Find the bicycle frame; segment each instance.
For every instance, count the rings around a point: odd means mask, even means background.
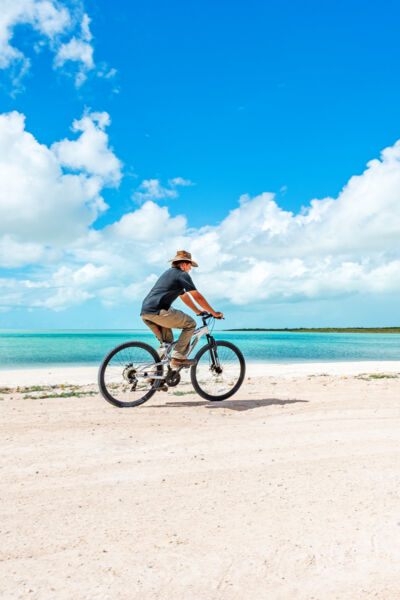
[[[216,366],[219,366],[218,358],[214,350],[215,346],[215,340],[209,333],[208,325],[205,318],[203,316],[203,325],[195,329],[189,348],[188,356],[189,356],[203,335],[206,335],[208,342],[212,348],[211,353],[213,361]],[[160,362],[154,363],[149,363],[140,367],[141,371],[151,368],[157,367],[163,365],[170,365],[171,357],[171,353],[177,342],[176,340],[168,345],[165,352],[165,357],[161,358]],[[166,375],[156,375],[145,373],[136,373],[136,377],[156,379],[164,379]],[[175,371],[180,371],[182,367],[178,367]]]

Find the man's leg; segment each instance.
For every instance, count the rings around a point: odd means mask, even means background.
[[[150,319],[158,317],[160,315],[143,314],[142,317],[143,322],[148,326],[155,335],[160,342],[164,342],[171,343],[174,341],[173,333],[171,329],[172,328],[164,327]],[[161,357],[161,345],[158,350]]]
[[[182,311],[171,309],[169,310],[173,312],[172,316],[175,322],[174,328],[175,327],[183,330],[182,331],[175,346],[172,354],[172,358],[182,360],[186,359],[189,351],[189,347],[196,325],[196,321],[191,317]]]
[[[143,315],[142,319],[147,319],[151,318],[152,324],[156,323],[160,328],[161,326],[163,332],[168,329],[172,334],[171,328],[183,329],[172,354],[172,358],[175,358],[181,360],[185,359],[189,350],[189,346],[196,324],[195,320],[193,318],[181,311],[170,308],[169,310],[161,310],[159,315]],[[161,338],[157,336],[159,340]]]
[[[173,342],[173,334],[171,329],[162,327],[148,319],[157,315],[145,314],[141,316],[143,321],[151,330],[162,344],[164,341],[169,343]],[[157,391],[167,391],[168,389],[165,383],[164,379],[158,387],[157,386]],[[164,350],[161,344],[157,350],[160,358],[162,360]],[[153,386],[155,379],[149,379],[148,382],[150,386]],[[156,369],[153,369],[154,374],[156,374]]]

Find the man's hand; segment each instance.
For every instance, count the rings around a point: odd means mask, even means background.
[[[196,312],[197,316],[204,316],[210,314],[215,318],[219,319],[223,319],[223,314],[222,312],[208,311],[202,311],[200,312]]]

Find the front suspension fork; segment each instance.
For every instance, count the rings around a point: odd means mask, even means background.
[[[216,368],[220,368],[219,358],[218,358],[216,341],[215,340],[212,336],[207,336],[208,341],[210,348],[210,352],[212,364],[212,367]]]

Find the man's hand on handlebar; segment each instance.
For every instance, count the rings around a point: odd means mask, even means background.
[[[206,311],[201,311],[203,312],[197,313],[197,316],[205,317],[206,316],[212,316],[217,319],[223,319],[223,313],[221,312],[216,312],[210,313]]]

